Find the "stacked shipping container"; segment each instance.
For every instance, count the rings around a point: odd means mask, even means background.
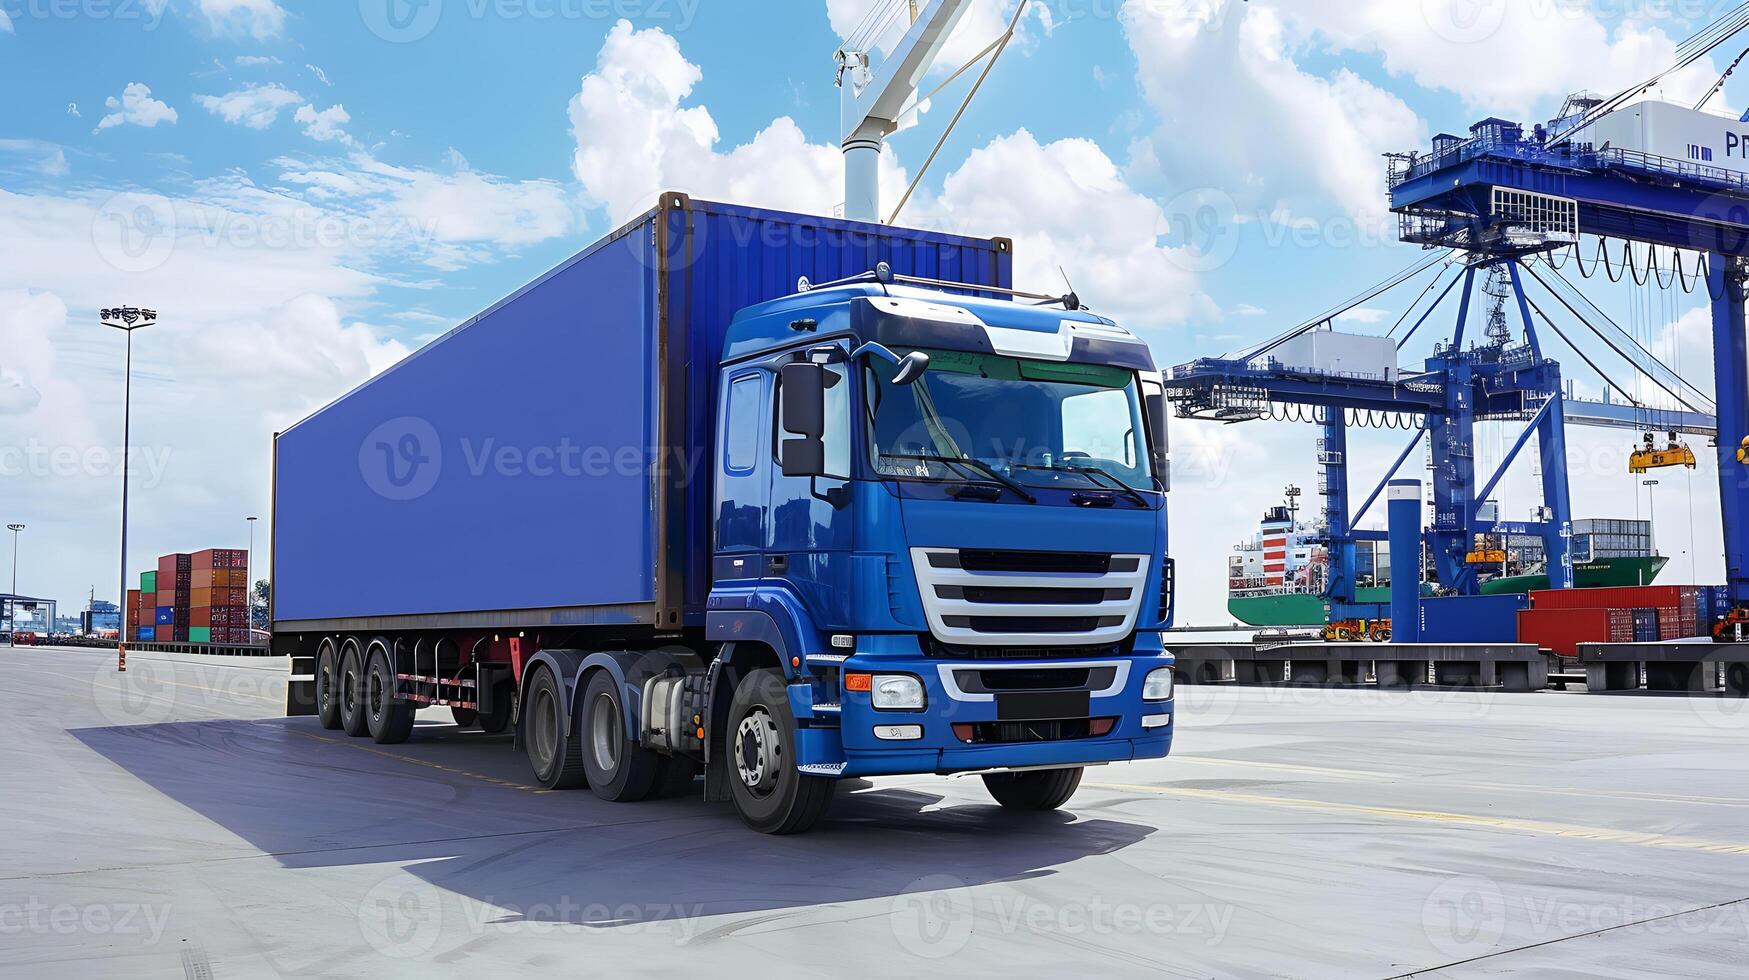
[[[1577,657],[1577,644],[1667,641],[1707,635],[1713,618],[1709,608],[1710,590],[1692,586],[1643,586],[1539,591],[1530,594],[1531,608],[1519,614],[1519,641],[1533,643],[1567,657]]]
[[[247,552],[231,549],[209,549],[192,555],[190,626],[189,641],[200,643],[247,643],[249,636],[247,606]]]
[[[250,641],[247,570],[248,552],[237,549],[209,549],[191,554],[174,554],[161,557],[155,570],[142,573],[139,591],[129,591],[127,634],[143,642],[246,643]]]

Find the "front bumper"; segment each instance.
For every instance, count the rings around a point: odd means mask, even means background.
[[[860,776],[927,773],[948,774],[991,769],[1082,765],[1164,757],[1171,751],[1174,701],[1143,701],[1142,688],[1149,671],[1173,664],[1173,658],[1155,651],[1125,655],[1029,661],[976,661],[936,659],[921,656],[855,655],[843,663],[843,671],[911,675],[922,681],[926,694],[925,708],[915,711],[875,710],[868,692],[845,691],[837,711],[839,725],[812,724],[799,733],[798,764],[803,771],[821,775]],[[1089,668],[1086,716],[1063,721],[1109,720],[1109,731],[1054,739],[967,743],[968,728],[980,737],[1000,721],[997,697],[978,681],[981,671],[1018,671]],[[877,737],[876,730],[909,727],[917,737],[898,740]],[[815,711],[816,722],[824,722],[830,715]]]

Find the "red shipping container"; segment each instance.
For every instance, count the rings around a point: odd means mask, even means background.
[[[210,627],[212,624],[211,611],[209,607],[197,607],[190,609],[188,625],[192,627]]]
[[[1530,593],[1532,609],[1621,609],[1674,607],[1692,609],[1697,608],[1699,589],[1693,586],[1640,586],[1586,589],[1548,590],[1537,591]]]
[[[1624,609],[1533,609],[1519,612],[1519,642],[1531,643],[1569,659],[1578,657],[1577,645],[1581,643],[1633,643],[1633,620],[1631,611]]]

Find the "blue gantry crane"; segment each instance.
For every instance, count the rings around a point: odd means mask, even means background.
[[[1684,67],[1749,26],[1749,3],[1683,46],[1672,69],[1609,98],[1575,96],[1552,123],[1530,127],[1498,118],[1482,119],[1466,136],[1435,136],[1431,151],[1391,155],[1388,188],[1402,238],[1433,253],[1372,290],[1263,344],[1225,357],[1200,359],[1174,368],[1165,380],[1178,415],[1227,422],[1274,418],[1317,423],[1324,504],[1320,537],[1330,556],[1325,598],[1331,622],[1380,621],[1384,608],[1356,602],[1355,542],[1386,537],[1356,526],[1423,439],[1430,445],[1433,516],[1425,537],[1440,590],[1474,595],[1481,586],[1476,541],[1503,536],[1540,537],[1552,588],[1574,585],[1565,431],[1567,423],[1670,433],[1670,449],[1636,453],[1636,467],[1693,461],[1679,434],[1709,435],[1717,449],[1728,584],[1734,604],[1749,610],[1749,365],[1746,357],[1744,306],[1749,274],[1749,126],[1736,118],[1641,98],[1664,74]],[[1561,272],[1567,267],[1660,289],[1706,290],[1712,301],[1716,401],[1694,387],[1614,322]],[[1395,346],[1398,351],[1452,298],[1457,307],[1454,329],[1418,369],[1398,370],[1394,360],[1324,356],[1316,342],[1341,313],[1431,272],[1435,274],[1396,327],[1413,322]],[[1410,443],[1358,509],[1350,511],[1347,432],[1356,425],[1412,428]],[[1541,462],[1542,506],[1531,521],[1501,521],[1483,505],[1534,436]],[[1564,392],[1561,368],[1544,350],[1556,336],[1608,384],[1602,400],[1579,400]],[[1479,421],[1524,421],[1525,425],[1497,469],[1480,482],[1473,434]],[[1661,391],[1656,406],[1629,393],[1575,341],[1587,332]],[[1481,336],[1466,336],[1477,297],[1490,304]],[[1597,244],[1589,269],[1580,247],[1582,237]],[[1623,242],[1620,262],[1611,259],[1611,241]],[[1435,299],[1411,321],[1427,295]]]

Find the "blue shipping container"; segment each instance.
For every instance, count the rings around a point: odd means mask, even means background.
[[[153,642],[155,639],[155,628],[147,627],[143,627],[136,630],[136,640],[146,642]]]
[[[884,261],[898,274],[995,286],[1011,285],[1010,242],[867,225],[700,201],[668,193],[657,208],[275,438],[273,550],[276,625],[310,629],[376,616],[434,628],[598,623],[699,624],[710,583],[712,445],[725,331],[737,310],[795,292],[803,276],[816,284],[865,273]]]
[[[1528,596],[1520,594],[1460,596],[1423,599],[1421,605],[1421,643],[1518,643],[1518,612],[1529,607]]]
[[[174,607],[166,606],[161,606],[155,608],[155,624],[169,626],[174,625]]]
[[[1657,642],[1659,638],[1658,614],[1656,609],[1642,608],[1632,610],[1634,642]]]

